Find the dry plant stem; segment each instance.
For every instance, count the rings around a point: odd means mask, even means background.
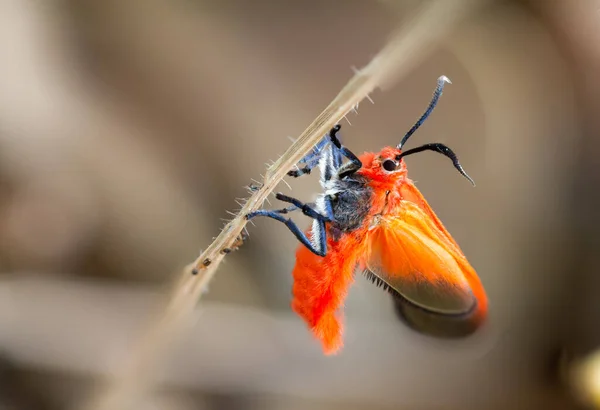
[[[269,167],[265,175],[262,187],[251,196],[234,219],[227,224],[217,238],[196,260],[185,269],[172,294],[161,318],[142,339],[142,344],[135,349],[123,372],[110,388],[87,408],[97,410],[112,410],[132,408],[133,401],[142,388],[150,382],[151,369],[155,360],[159,359],[161,351],[175,334],[178,327],[193,309],[212,278],[225,255],[221,251],[225,248],[231,248],[247,223],[245,215],[260,208],[265,200],[293,166],[338,122],[378,87],[382,88],[391,86],[396,79],[413,66],[440,40],[445,36],[458,21],[484,2],[481,0],[439,0],[431,2],[399,30],[394,33],[386,45],[367,66],[357,72],[347,85],[277,161]],[[193,269],[199,270],[197,275],[191,275]]]

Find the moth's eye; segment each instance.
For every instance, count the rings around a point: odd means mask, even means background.
[[[383,162],[382,166],[385,170],[390,172],[395,170],[397,166],[396,162],[388,159]]]

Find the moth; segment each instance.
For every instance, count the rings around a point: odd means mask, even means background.
[[[441,337],[461,337],[472,333],[483,323],[487,315],[487,296],[480,280],[460,248],[407,174],[404,157],[427,151],[437,152],[449,158],[458,172],[474,184],[451,149],[442,143],[429,143],[404,151],[403,146],[429,116],[438,102],[448,78],[443,76],[438,79],[433,97],[424,113],[396,146],[384,147],[379,153],[368,152],[358,156],[343,145],[337,135],[341,128],[338,123],[301,162],[305,166],[287,172],[293,178],[308,174],[318,165],[320,172],[320,182],[323,191],[312,205],[278,192],[276,198],[292,205],[276,210],[258,210],[247,215],[247,219],[263,216],[284,223],[300,242],[293,271],[292,308],[307,324],[313,334],[321,343],[325,354],[337,353],[343,347],[343,303],[358,271],[393,295],[399,312],[409,326],[424,333]],[[298,210],[313,220],[311,227],[305,233],[285,214]]]

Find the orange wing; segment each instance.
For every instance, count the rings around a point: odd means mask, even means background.
[[[408,324],[418,331],[441,337],[456,337],[468,335],[479,327],[485,318],[487,310],[487,298],[478,277],[455,242],[415,188],[409,186],[410,193],[417,196],[410,198],[419,201],[401,200],[394,208],[394,212],[383,216],[369,234],[369,248],[363,268],[368,277],[391,292],[396,298],[398,311]]]

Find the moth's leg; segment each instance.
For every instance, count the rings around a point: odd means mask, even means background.
[[[294,205],[292,205],[292,206],[280,209],[274,210],[271,211],[280,214],[286,214],[302,209]],[[306,205],[310,207],[313,207],[317,205],[314,203],[307,203]]]
[[[339,131],[339,127],[335,127],[313,148],[313,150],[298,162],[306,165],[304,167],[291,170],[287,173],[288,175],[296,178],[310,173],[314,167],[318,165],[324,155],[330,155],[333,168],[336,170],[342,165],[342,154],[338,148],[334,146],[327,147],[331,140],[331,132],[335,133]],[[327,178],[328,181],[331,178]]]
[[[332,199],[330,195],[324,195],[321,200],[322,200],[322,207],[324,210],[326,215],[330,220],[334,220],[334,214],[333,210]]]
[[[313,241],[312,242],[313,246],[319,251],[324,254],[326,252],[327,246],[326,227],[325,222],[315,219],[314,218],[312,226],[311,233]],[[329,195],[325,195],[318,198],[316,204],[317,209],[325,213],[329,220],[334,220],[333,206],[332,208],[331,198]]]
[[[323,188],[326,189],[328,180],[329,182],[333,177],[337,175],[337,171],[341,163],[341,156],[337,148],[330,144],[323,150],[319,164],[320,168],[320,181]]]
[[[313,219],[324,222],[330,222],[332,219],[332,211],[327,215],[323,215],[309,205],[302,202],[295,198],[287,196],[281,193],[277,193],[276,196],[277,199],[283,202],[287,202],[300,209],[304,215],[308,216]],[[328,211],[326,208],[326,212]]]
[[[339,139],[336,134],[341,129],[341,125],[337,124],[337,125],[333,127],[329,134],[329,137],[334,147],[336,147],[340,154],[347,158],[351,162],[348,164],[343,166],[339,166],[337,170],[338,172],[338,178],[342,178],[345,176],[351,175],[357,171],[362,167],[362,163],[358,157],[354,153],[344,146],[341,143]]]
[[[260,210],[247,214],[245,218],[249,220],[257,216],[262,216],[274,219],[285,224],[288,228],[302,244],[306,246],[309,250],[317,255],[322,257],[326,255],[327,247],[326,227],[324,223],[331,220],[330,214],[332,216],[331,205],[327,200],[328,205],[325,208],[330,215],[326,216],[322,215],[310,206],[294,198],[278,193],[275,197],[284,202],[290,203],[294,206],[280,210],[273,211],[269,210]],[[310,217],[314,220],[312,234],[313,243],[300,228],[290,219],[285,218],[281,214],[297,209],[301,210],[304,214]]]
[[[305,165],[302,167],[298,167],[294,169],[287,172],[287,175],[296,178],[308,174],[310,174],[312,170],[318,165],[320,158],[320,152],[318,158],[315,153],[310,155],[315,155],[307,161],[302,161]]]
[[[315,204],[316,210],[302,203],[296,199],[279,193],[275,196],[280,200],[286,202],[291,203],[301,209],[305,215],[313,218],[312,230],[311,231],[312,239],[311,243],[312,247],[308,249],[319,255],[325,255],[327,247],[326,227],[325,222],[331,222],[334,218],[332,200],[329,195],[320,196]],[[322,211],[325,215],[321,214]]]
[[[331,148],[332,160],[333,166],[336,171],[342,166],[343,160],[343,155],[339,147],[333,143],[332,136],[333,134],[333,138],[340,142],[341,147],[341,138],[336,135],[342,125],[338,125],[330,130],[328,135],[329,139],[332,143],[330,146]]]
[[[295,178],[299,177],[303,175],[310,174],[313,168],[317,166],[321,157],[322,152],[325,147],[329,142],[327,135],[312,149],[313,150],[298,162],[306,165],[302,168],[298,167],[295,169],[288,171],[287,175]]]
[[[279,214],[287,214],[298,210],[301,209],[294,205],[292,205],[292,206],[280,209],[270,211]]]
[[[310,239],[300,229],[291,219],[287,219],[274,211],[264,210],[258,210],[248,214],[245,218],[249,220],[257,216],[264,216],[276,220],[285,224],[298,240],[312,252],[317,255],[323,257],[326,255],[327,245],[325,223],[321,220],[315,220],[319,227],[318,232],[319,230],[316,246],[314,246]]]
[[[320,157],[320,154],[323,149],[327,144],[329,141],[328,135],[325,135],[312,149],[308,154],[299,161],[301,163],[305,163],[310,162],[316,160]]]

